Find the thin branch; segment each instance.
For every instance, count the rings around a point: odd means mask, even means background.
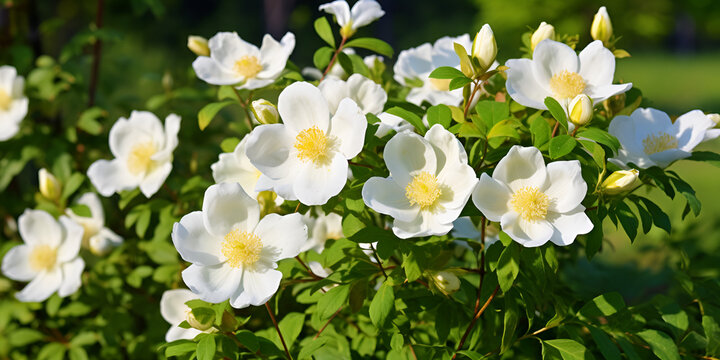
[[[374,169],[374,167],[370,165],[357,163],[350,161],[348,161],[349,165],[351,165],[360,167],[364,167],[370,169]]]
[[[268,302],[266,302],[265,305],[268,313],[274,325],[282,344],[288,359],[291,360],[293,359],[290,353],[286,344],[274,315],[270,307]]]
[[[323,74],[319,82],[322,82],[333,66],[339,53],[341,52],[347,40],[347,37],[343,37],[339,46],[336,50],[330,62],[323,73]]]
[[[477,91],[480,87],[482,83],[478,80],[472,81],[475,85],[466,103],[464,110],[464,119],[467,119],[467,117],[472,100]]]
[[[371,244],[370,243],[371,250],[372,248],[373,255],[382,273],[387,280],[388,276],[385,271],[384,267],[383,267],[380,259],[373,245]]]
[[[489,305],[491,301],[495,298],[499,289],[499,284],[494,291],[479,311],[478,310],[468,326],[459,343],[457,349],[453,355],[452,359],[456,359],[458,353],[462,348],[469,334],[474,326],[476,322]]]
[[[556,136],[559,126],[559,121],[556,121],[556,123],[553,129],[551,136],[551,138]]]
[[[96,36],[94,45],[93,46],[93,58],[89,88],[88,108],[94,106],[95,102],[95,98],[99,75],[99,68],[100,62],[102,41]],[[103,20],[104,0],[97,0],[97,7],[95,25],[97,31],[101,29],[103,25]]]
[[[342,305],[327,321],[317,333],[313,338],[313,340],[317,339],[325,329],[336,316],[340,313],[343,308]]]

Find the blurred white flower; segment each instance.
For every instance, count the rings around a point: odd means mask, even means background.
[[[172,170],[173,151],[177,147],[178,141],[177,135],[180,128],[180,117],[174,114],[168,115],[165,121],[165,128],[154,114],[144,111],[133,111],[128,119],[120,118],[112,127],[109,134],[109,140],[110,150],[116,159],[110,160],[97,160],[89,167],[87,175],[100,194],[107,197],[117,192],[133,189],[139,186],[143,194],[149,198],[158,191]]]
[[[121,237],[105,226],[104,211],[99,197],[94,193],[84,193],[76,203],[87,206],[90,211],[90,217],[81,216],[72,211],[69,207],[66,211],[66,215],[84,228],[82,246],[88,249],[93,253],[100,256],[106,254],[115,247],[119,246],[124,241]]]
[[[210,50],[208,46],[208,41],[205,37],[190,35],[188,37],[187,46],[190,51],[199,56],[210,56]]]
[[[552,162],[546,166],[540,151],[534,147],[523,147],[515,145],[497,165],[491,177],[483,173],[472,195],[473,204],[491,221],[500,222],[502,230],[514,240],[526,247],[534,247],[544,245],[548,240],[560,246],[572,244],[578,234],[586,234],[592,230],[593,224],[584,212],[585,208],[581,203],[587,192],[587,185],[582,177],[580,164],[577,160]]]
[[[453,225],[452,236],[456,238],[473,240],[478,242],[482,242],[481,235],[482,237],[481,229],[476,225],[472,221],[467,215],[454,220]],[[499,231],[494,225],[486,225],[485,234],[485,246],[487,247],[499,240]],[[467,248],[470,248],[465,241],[460,240],[456,240],[455,243]]]
[[[618,156],[608,160],[623,167],[627,168],[626,164],[631,162],[641,168],[648,168],[653,166],[666,167],[676,160],[689,157],[693,149],[700,143],[705,140],[707,131],[714,126],[713,121],[700,110],[694,110],[682,115],[673,123],[667,113],[651,108],[638,108],[630,116],[618,115],[611,121],[608,131],[619,140],[622,146],[618,152]],[[715,133],[716,138],[720,133]]]
[[[344,237],[342,229],[342,217],[335,213],[326,214],[321,210],[319,208],[317,216],[312,216],[310,211],[303,215],[303,220],[308,228],[308,240],[303,246],[300,251],[303,252],[313,250],[318,253],[320,253],[324,250],[325,242],[329,239],[334,239],[336,240]]]
[[[62,188],[59,182],[55,176],[44,168],[41,168],[38,173],[39,187],[40,192],[45,198],[53,201],[57,201],[60,199]]]
[[[378,137],[383,137],[392,131],[399,133],[403,131],[414,131],[414,126],[402,118],[398,116],[383,112],[377,116],[380,120],[379,126],[374,135]]]
[[[342,99],[334,116],[330,117],[328,104],[319,89],[307,82],[296,82],[285,88],[279,96],[278,107],[283,123],[257,126],[248,136],[246,152],[252,164],[273,182],[264,184],[258,183],[256,190],[272,190],[286,199],[297,199],[305,205],[322,205],[342,190],[347,180],[348,170],[348,160],[356,156],[362,149],[367,122],[364,115],[356,103],[350,99]]]
[[[533,53],[533,59],[511,59],[506,62],[507,86],[508,94],[516,101],[524,106],[537,109],[546,110],[544,102],[546,97],[553,97],[567,110],[570,101],[580,94],[587,94],[596,105],[614,95],[626,92],[632,87],[632,83],[622,84],[612,84],[615,70],[615,57],[612,52],[604,47],[601,41],[595,41],[590,44],[578,54],[570,47],[560,42],[547,39],[540,42],[536,47]]]
[[[78,255],[83,235],[83,228],[65,216],[60,216],[59,221],[55,220],[50,214],[42,210],[33,210],[27,209],[18,219],[19,231],[24,243],[10,249],[5,255],[2,262],[2,271],[4,275],[13,280],[30,282],[23,290],[15,294],[16,298],[23,302],[39,302],[45,300],[56,291],[62,298],[75,293],[81,285],[81,275],[85,265],[84,261]]]
[[[351,37],[357,29],[371,23],[384,15],[385,13],[378,2],[374,0],[360,0],[355,3],[351,10],[346,0],[337,0],[332,2],[320,5],[319,10],[324,11],[335,16],[336,21],[341,28],[340,32],[343,37]]]
[[[319,262],[313,261],[308,263],[309,270],[314,274],[322,278],[326,278],[332,273],[332,269],[324,268]],[[329,285],[323,286],[323,291],[327,292],[333,288],[339,286],[339,284],[333,284]]]
[[[453,227],[453,222],[459,215],[468,200],[477,181],[474,170],[467,164],[467,155],[462,145],[456,137],[437,123],[422,137],[414,132],[404,132],[396,134],[386,145],[383,156],[390,173],[389,178],[371,177],[363,187],[362,194],[365,204],[377,212],[391,216],[394,220],[392,228],[396,236],[405,238],[447,234]]]
[[[286,33],[279,43],[268,34],[264,36],[262,44],[259,49],[254,45],[242,40],[238,34],[233,32],[219,32],[209,40],[210,56],[199,56],[193,63],[193,68],[200,79],[210,84],[217,85],[235,85],[239,89],[257,89],[272,84],[279,76],[286,66],[287,61],[295,46],[295,36],[291,33]]]
[[[352,74],[346,81],[333,77],[328,77],[317,86],[327,101],[330,109],[330,114],[335,114],[342,100],[346,98],[353,100],[364,114],[370,113],[376,115],[382,112],[384,106],[388,96],[382,86],[367,78],[359,74]]]
[[[13,137],[19,130],[19,125],[27,114],[29,101],[23,94],[24,86],[24,77],[17,75],[16,69],[11,66],[5,65],[0,67],[0,141],[4,141]]]
[[[187,321],[192,314],[190,307],[184,304],[191,300],[200,299],[197,295],[186,289],[174,289],[163,292],[160,302],[160,312],[162,316],[171,326],[166,333],[165,339],[166,343],[182,339],[193,340],[198,334],[212,332],[212,330],[201,331],[192,327],[186,329],[178,326],[184,321]]]
[[[374,55],[370,55],[363,58],[364,65],[365,64],[371,71],[374,70],[378,62],[380,63],[384,63],[384,59],[382,56]]]
[[[298,212],[282,216],[273,213],[259,219],[260,205],[244,192],[239,183],[223,183],[210,186],[205,193],[202,210],[185,215],[173,228],[172,240],[181,257],[192,264],[181,273],[185,284],[204,301],[218,303],[230,299],[231,307],[242,308],[252,305],[258,306],[267,302],[278,289],[283,274],[277,270],[277,261],[297,256],[307,240],[307,228]]]

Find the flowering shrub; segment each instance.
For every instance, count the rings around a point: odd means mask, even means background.
[[[720,300],[717,280],[697,272],[676,272],[674,293],[628,306],[618,292],[586,295],[573,290],[564,271],[604,250],[603,222],[621,226],[631,241],[656,227],[670,233],[673,225],[665,211],[637,190],[652,187],[687,200],[683,216],[702,210],[693,188],[668,166],[682,159],[720,165],[720,155],[693,148],[720,135],[717,115],[693,110],[673,120],[663,111],[645,107],[643,96],[631,83],[614,83],[615,60],[630,55],[618,47],[606,8],[597,11],[590,30],[594,40],[577,53],[578,37],[564,34],[545,22],[522,38],[525,57],[498,64],[496,55],[511,44],[496,44],[490,25],[485,24],[475,36],[444,37],[400,52],[390,72],[394,51],[385,41],[361,36],[362,28],[385,14],[376,0],[359,0],[351,7],[343,0],[319,6],[328,16],[315,20],[315,31],[326,44],[314,53],[313,68],[299,69],[289,58],[302,41],[289,32],[279,41],[266,34],[258,48],[236,33],[220,32],[208,40],[190,35],[187,47],[199,57],[191,64],[196,76],[212,89],[196,119],[179,117],[168,105],[164,124],[154,112],[137,110],[115,121],[106,134],[102,109],[94,106],[77,115],[77,122],[56,124],[54,132],[40,122],[40,103],[56,101],[71,78],[52,59],[42,58],[25,83],[13,66],[0,66],[0,191],[24,208],[5,220],[2,271],[0,305],[0,358],[35,359],[135,358],[228,359],[264,358],[513,359],[568,359],[713,358],[720,355]],[[224,109],[242,109],[242,117],[221,125],[215,118]],[[37,188],[23,170],[29,162],[38,167]],[[47,76],[58,88],[47,94]]]

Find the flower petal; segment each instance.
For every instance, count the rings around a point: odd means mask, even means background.
[[[329,124],[329,108],[327,102],[318,88],[307,82],[295,82],[283,90],[279,96],[278,101],[278,111],[286,127],[294,134],[314,126],[323,131],[327,131]]]
[[[22,215],[18,219],[18,229],[23,241],[27,244],[32,246],[44,244],[54,247],[59,246],[62,240],[62,229],[59,223],[48,213],[42,210],[38,210],[26,209]]]
[[[543,110],[547,109],[544,103],[545,98],[552,95],[546,86],[541,85],[537,80],[534,73],[532,60],[528,59],[511,59],[506,62],[506,66],[510,69],[506,70],[507,78],[506,85],[508,93],[512,99],[524,106],[537,109]]]
[[[391,178],[397,182],[400,187],[404,188],[412,179],[412,177],[423,171],[435,175],[437,163],[435,152],[426,140],[417,134],[409,132],[397,133],[393,138],[388,141],[383,153],[385,162],[389,170]]]
[[[604,47],[603,43],[599,40],[595,40],[586,46],[579,54],[580,68],[579,73],[588,85],[595,87],[603,87],[612,84],[614,76],[615,66],[615,57],[611,51]]]
[[[456,163],[454,166],[450,165],[444,167],[437,177],[439,183],[443,185],[441,195],[439,199],[441,205],[447,209],[462,209],[469,199],[473,191],[478,180],[473,168],[466,164]],[[452,222],[456,218],[448,219],[442,218],[446,220],[442,222]]]
[[[350,89],[347,83],[341,79],[334,77],[328,77],[319,84],[318,88],[325,98],[328,104],[330,113],[335,114],[341,101],[346,98],[351,98]]]
[[[294,167],[295,159],[291,157],[291,150],[295,141],[294,137],[288,129],[286,125],[280,124],[270,124],[256,127],[247,137],[246,154],[252,164],[265,175],[274,179],[281,179],[291,174],[295,171]]]
[[[193,61],[192,66],[198,78],[210,84],[217,85],[232,85],[242,81],[243,77],[237,73],[230,71],[228,71],[224,68],[216,61],[209,57],[204,56],[200,56]]]
[[[96,160],[88,169],[87,175],[93,185],[102,196],[109,197],[114,193],[135,188],[139,185],[141,179],[132,176],[128,171],[125,165],[118,159],[114,159],[110,161],[106,160]]]
[[[714,122],[700,110],[693,110],[678,117],[672,126],[676,130],[676,134],[670,134],[677,137],[678,141],[678,148],[688,152],[692,151],[698,144],[704,140],[707,129],[714,127]]]
[[[202,210],[204,227],[212,235],[216,237],[223,237],[231,231],[235,229],[248,232],[252,231],[257,224],[259,219],[259,207],[258,202],[247,195],[238,183],[223,183],[210,186],[205,192]]]
[[[686,151],[678,149],[671,149],[649,155],[649,158],[659,166],[663,168],[669,166],[673,162],[677,160],[683,159],[692,156],[691,152]]]
[[[512,192],[517,191],[522,188],[528,186],[537,187],[544,190],[547,176],[547,170],[541,153],[536,147],[523,147],[515,144],[509,151],[507,155],[500,160],[493,173],[492,177],[496,180],[506,184]]]
[[[21,244],[10,249],[5,255],[2,261],[2,273],[9,278],[18,281],[29,281],[38,275],[37,271],[31,267],[29,259],[33,249],[31,245]]]
[[[537,81],[540,85],[549,87],[550,79],[554,75],[565,71],[578,73],[580,62],[576,52],[566,44],[548,39],[540,42],[536,47],[533,53],[532,65],[533,71]]]
[[[186,289],[174,289],[163,292],[160,301],[160,313],[165,320],[172,325],[176,325],[181,323],[187,319],[187,311],[191,309],[185,304],[188,301],[199,298],[198,296]]]
[[[205,228],[202,211],[194,211],[182,217],[180,221],[174,224],[171,237],[174,245],[178,252],[185,261],[206,266],[215,265],[223,262],[225,258],[221,251],[223,238],[211,235]]]
[[[78,204],[86,205],[90,211],[92,220],[101,226],[104,225],[104,210],[100,199],[97,194],[92,192],[89,192],[82,195],[77,201]]]
[[[155,167],[154,167],[147,173],[145,177],[140,184],[140,189],[143,194],[148,198],[152,197],[160,188],[169,175],[172,170],[172,162],[167,162]]]
[[[435,150],[437,161],[437,168],[439,173],[446,165],[446,163],[452,164],[453,168],[457,164],[467,164],[468,160],[467,155],[464,148],[458,139],[454,135],[439,124],[434,124],[427,132],[424,137]]]
[[[510,236],[514,240],[526,247],[534,247],[542,245],[550,239],[554,232],[553,228],[548,221],[544,220],[532,221],[527,221],[523,219],[515,211],[511,211],[502,216],[501,223],[502,230]]]
[[[178,135],[180,128],[181,118],[175,114],[169,114],[165,120],[164,134],[163,139],[164,139],[163,146],[160,150],[151,156],[151,159],[157,162],[172,162],[172,154],[178,144]]]
[[[194,328],[187,328],[189,329],[182,328],[176,325],[172,325],[167,332],[165,338],[166,342],[170,342],[183,339],[188,340],[193,340],[196,336],[202,332]]]
[[[432,62],[432,44],[426,43],[414,48],[401,51],[398,57],[397,61],[393,67],[394,79],[399,83],[403,85],[407,85],[405,79],[410,79],[425,78],[434,68]]]
[[[352,27],[354,29],[368,25],[385,14],[378,2],[374,0],[358,0],[353,6],[351,11]]]
[[[273,262],[283,259],[295,257],[299,254],[301,249],[308,239],[308,234],[307,227],[303,221],[302,216],[298,213],[294,213],[286,215],[269,214],[262,218],[253,232],[260,238],[263,245],[263,254],[267,249],[269,256],[271,253]]]
[[[404,189],[399,186],[396,181],[390,178],[372,177],[365,182],[362,191],[362,196],[366,205],[377,212],[388,215],[399,221],[409,222],[418,217],[418,213],[419,207],[410,205],[405,193]]]
[[[336,153],[327,165],[316,166],[313,162],[302,163],[299,167],[293,186],[293,190],[300,202],[306,205],[323,205],[332,197],[340,193],[347,181],[348,162],[342,154]]]
[[[199,298],[205,301],[213,303],[219,303],[231,298],[231,297],[240,287],[241,281],[243,276],[244,270],[230,267],[227,263],[217,264],[218,265],[207,266],[192,264],[182,272],[182,276],[183,280],[193,293],[197,294]]]
[[[247,307],[251,305],[258,306],[262,305],[268,301],[277,292],[282,276],[282,272],[272,269],[268,269],[262,272],[246,271],[242,280],[242,287],[238,288],[230,300],[231,306],[238,309]]]
[[[626,92],[632,88],[632,83],[627,83],[623,84],[614,84],[595,87],[596,86],[588,86],[584,92],[592,99],[594,104],[600,103],[615,95],[620,94]]]
[[[40,302],[45,300],[56,291],[59,289],[62,281],[62,273],[59,267],[56,267],[50,271],[42,271],[27,285],[19,292],[14,295],[20,302]]]
[[[273,39],[271,35],[267,34],[263,37],[263,41],[260,50],[260,59],[263,69],[257,75],[257,77],[262,79],[269,78],[275,79],[282,71],[286,67],[287,60],[295,45],[295,37],[293,33],[288,32],[281,40],[285,43],[281,43]]]
[[[578,160],[570,161],[555,161],[547,165],[548,181],[548,188],[542,190],[551,200],[548,210],[552,212],[563,213],[571,210],[577,207],[585,197],[587,190],[587,184],[582,177],[580,164]]]
[[[145,111],[132,111],[128,119],[121,118],[114,124],[109,133],[109,144],[112,154],[117,158],[125,159],[137,144],[152,143],[158,150],[163,148],[165,135],[163,127],[159,119],[153,113]]]
[[[79,289],[82,284],[82,274],[85,264],[82,258],[78,257],[73,260],[62,265],[62,282],[58,290],[58,295],[61,297],[65,297],[75,293]]]
[[[319,11],[325,11],[326,13],[335,15],[336,21],[341,27],[346,25],[351,19],[351,14],[350,9],[348,3],[344,0],[336,0],[332,2],[324,4],[319,6]]]
[[[77,257],[79,252],[83,237],[84,230],[83,227],[68,217],[63,215],[64,216],[60,216],[59,220],[63,228],[63,238],[57,250],[57,261],[61,263],[69,261],[72,259]]]
[[[360,74],[351,74],[346,83],[349,90],[349,95],[358,105],[363,113],[368,113],[377,114],[381,113],[387,100],[387,94],[380,84],[378,84]]]
[[[247,56],[260,58],[260,50],[254,45],[242,40],[238,34],[234,32],[220,32],[208,40],[208,46],[210,50],[210,55],[225,72],[232,72],[236,61],[240,60],[242,57]]]
[[[494,222],[498,222],[502,219],[503,215],[510,211],[508,205],[512,195],[507,186],[501,182],[483,173],[473,191],[472,196],[472,200],[476,207],[482,212],[485,217]]]
[[[570,211],[560,214],[555,213],[548,217],[548,221],[553,225],[554,229],[553,235],[549,240],[559,246],[565,246],[571,244],[579,234],[586,234],[590,232],[594,226],[587,215],[585,213],[585,207],[579,204],[576,208]]]
[[[336,114],[332,117],[329,131],[329,135],[339,140],[339,151],[344,155],[346,159],[352,159],[361,151],[364,143],[365,132],[367,127],[367,121],[363,113],[354,101],[346,98],[341,101],[338,107]]]

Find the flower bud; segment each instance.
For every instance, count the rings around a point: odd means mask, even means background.
[[[591,35],[594,40],[600,40],[604,42],[602,43],[607,43],[611,37],[613,33],[612,24],[608,13],[605,6],[601,6],[595,15],[591,27]]]
[[[640,184],[639,175],[639,171],[635,169],[629,170],[620,170],[614,172],[604,180],[601,186],[603,192],[610,195],[619,194],[623,192],[632,190]]]
[[[45,168],[39,169],[39,186],[41,194],[46,198],[50,200],[55,201],[59,200],[61,193],[61,186],[55,176],[49,172]]]
[[[210,56],[210,51],[208,45],[208,40],[202,37],[198,36],[192,36],[192,35],[188,37],[187,48],[198,56]]]
[[[706,114],[714,123],[716,128],[717,127],[720,125],[720,114],[714,113],[710,113],[712,114]]]
[[[435,285],[443,294],[448,295],[453,293],[459,290],[460,285],[460,281],[458,277],[453,273],[449,271],[440,271],[434,274],[433,280]]]
[[[485,24],[477,34],[473,41],[472,48],[472,56],[477,59],[484,72],[493,64],[497,54],[497,44],[492,30],[488,24]]]
[[[555,36],[555,31],[554,26],[545,22],[541,22],[540,26],[533,33],[531,37],[531,50],[534,50],[535,48],[542,40],[549,39],[553,40]]]
[[[588,124],[592,120],[593,116],[593,105],[592,101],[588,96],[584,94],[580,94],[571,101],[568,109],[570,121],[577,126],[582,126]]]
[[[213,327],[213,320],[208,321],[203,323],[198,320],[195,316],[192,311],[188,311],[187,314],[186,320],[190,326],[196,329],[201,331],[205,331]]]
[[[103,256],[109,253],[117,244],[111,241],[106,237],[100,236],[94,236],[88,239],[87,245],[92,253],[97,256]]]
[[[264,99],[260,99],[252,102],[252,110],[253,114],[259,123],[264,124],[271,124],[278,123],[279,119],[279,114],[276,106],[270,102]]]

